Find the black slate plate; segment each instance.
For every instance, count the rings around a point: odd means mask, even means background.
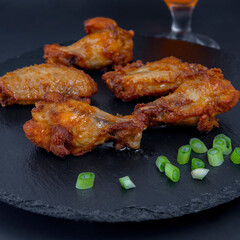
[[[232,138],[233,148],[240,145],[239,111],[240,103],[233,110],[220,116],[220,129],[215,128],[211,133],[199,133],[195,127],[172,127],[149,129],[143,133],[142,148],[137,151],[128,150],[122,151],[115,151],[110,144],[106,144],[80,157],[69,156],[62,159],[35,146],[26,139],[22,127],[23,123],[31,118],[31,106],[12,106],[0,109],[0,129],[1,133],[0,144],[0,200],[23,209],[42,214],[70,219],[80,220],[115,222],[170,218],[204,210],[232,200],[240,195],[240,167],[231,163],[229,157],[225,157],[225,163],[216,169],[206,164],[210,171],[206,179],[202,181],[192,180],[190,173],[190,164],[183,166],[179,166],[181,173],[181,180],[177,183],[172,183],[155,168],[155,160],[158,155],[165,155],[176,165],[177,148],[187,143],[191,137],[200,137],[210,149],[214,136],[220,133],[224,133]],[[135,58],[145,61],[151,61],[172,55],[181,58],[185,61],[200,63],[210,67],[221,67],[227,79],[231,80],[236,89],[240,89],[239,76],[240,62],[234,57],[224,52],[184,42],[171,40],[136,37],[134,50]],[[93,97],[92,104],[110,113],[128,114],[132,112],[136,103],[124,103],[114,97],[101,81],[101,72],[88,72],[99,83],[99,93]],[[0,74],[2,75],[9,71],[32,64],[43,62],[41,48],[0,64]],[[75,189],[75,182],[78,174],[84,171],[93,171],[96,176],[94,189],[82,191]],[[136,188],[128,191],[121,188],[118,178],[129,175],[137,186]],[[206,161],[206,154],[199,156]],[[144,99],[138,102],[151,100]]]

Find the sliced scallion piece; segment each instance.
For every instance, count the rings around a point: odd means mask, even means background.
[[[224,139],[226,142],[226,146],[227,144],[225,151],[224,149],[223,154],[228,155],[232,152],[232,148],[231,139],[227,136],[223,134],[220,134],[214,137],[216,138],[213,139]]]
[[[77,179],[76,186],[77,189],[88,189],[93,187],[95,177],[94,173],[90,172],[84,172],[80,174],[79,174]]]
[[[188,162],[190,158],[191,153],[191,149],[190,145],[185,145],[181,146],[178,150],[177,161],[179,164],[184,164],[188,163]]]
[[[208,150],[206,146],[200,139],[196,138],[191,138],[189,143],[194,152],[202,154],[200,153],[204,153],[208,151],[206,150]]]
[[[180,170],[175,166],[170,163],[166,163],[165,166],[165,175],[174,182],[178,182],[180,178]]]
[[[218,148],[213,148],[209,150],[208,149],[207,155],[208,153],[208,160],[210,165],[215,167],[220,166],[223,162],[224,160],[222,151]]]
[[[192,177],[195,179],[201,180],[206,176],[209,171],[209,169],[201,168],[200,168],[193,170],[191,173]]]
[[[204,168],[205,167],[205,163],[201,160],[197,158],[192,158],[192,162],[191,166],[192,170],[194,170],[200,168]]]
[[[170,163],[170,162],[167,157],[163,156],[159,156],[156,161],[156,163],[155,161],[156,165],[158,168],[160,172],[164,172],[165,170],[165,165],[166,163]]]
[[[215,148],[219,148],[223,153],[227,151],[227,144],[225,139],[221,138],[214,138],[213,143],[213,147]]]
[[[233,152],[230,157],[231,161],[235,164],[240,164],[240,148],[235,148]]]
[[[136,186],[131,180],[129,177],[130,176],[124,176],[126,177],[119,178],[119,180],[123,188],[128,189],[135,188]]]

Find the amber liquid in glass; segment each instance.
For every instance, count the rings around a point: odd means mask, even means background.
[[[198,0],[164,0],[164,1],[168,6],[169,7],[173,5],[191,6],[193,7],[197,4]]]

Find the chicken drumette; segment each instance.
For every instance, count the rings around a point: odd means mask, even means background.
[[[193,80],[187,80],[179,86],[175,92],[164,97],[159,98],[153,102],[146,104],[138,104],[135,108],[134,115],[142,117],[143,113],[145,117],[144,123],[149,126],[154,126],[162,124],[182,125],[197,126],[200,131],[210,131],[214,126],[218,127],[218,122],[216,118],[216,115],[229,111],[235,106],[239,99],[240,95],[239,91],[236,90],[229,81],[225,80],[220,69],[211,69],[206,72],[206,74],[202,74]]]
[[[61,63],[68,66],[71,65],[77,66],[81,68],[88,69],[100,69],[105,67],[109,65],[122,65],[127,63],[132,60],[133,54],[133,43],[132,39],[135,33],[131,30],[127,31],[117,26],[117,23],[113,20],[108,18],[98,17],[95,18],[86,20],[84,23],[85,30],[88,35],[75,43],[69,46],[61,46],[58,44],[46,45],[44,48],[44,57],[48,63]]]
[[[59,64],[38,64],[31,66],[27,67],[10,72],[0,78],[0,102],[2,106],[14,104],[33,104],[38,101],[43,97],[45,93],[50,92],[57,92],[69,97],[76,99],[88,98],[97,92],[97,85],[91,77],[82,71],[71,67],[67,67],[63,65]]]
[[[137,120],[136,116],[117,117],[107,113],[95,107],[91,106],[87,103],[70,99],[67,99],[60,95],[55,93],[51,93],[46,95],[44,100],[36,103],[36,107],[32,110],[32,119],[25,123],[23,128],[28,139],[36,145],[54,153],[58,156],[62,157],[71,153],[72,154],[78,156],[90,151],[98,145],[102,144],[107,141],[111,141],[115,142],[115,147],[119,149],[125,146],[135,149],[139,148],[142,135],[142,131],[146,128],[142,121]],[[141,118],[139,114],[137,118]]]
[[[165,95],[173,91],[181,84],[186,80],[190,79],[194,79],[209,69],[201,65],[194,64],[190,64],[182,61],[174,57],[169,57],[158,61],[153,62],[149,62],[144,65],[140,60],[134,63],[128,64],[124,67],[119,66],[115,68],[115,71],[111,71],[104,74],[102,78],[105,83],[110,90],[115,94],[115,96],[125,101],[130,101],[136,99],[140,97],[149,96],[154,96],[158,97],[162,95]]]

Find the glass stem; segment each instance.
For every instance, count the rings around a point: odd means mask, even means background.
[[[180,39],[182,35],[185,35],[191,33],[191,19],[194,8],[194,6],[187,6],[173,5],[169,7],[171,12],[172,18],[171,35],[174,35],[176,39],[179,35]]]

